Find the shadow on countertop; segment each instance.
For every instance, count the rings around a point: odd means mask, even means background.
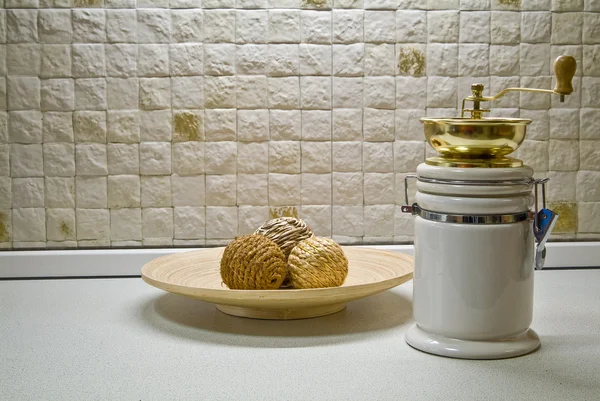
[[[204,342],[235,346],[267,348],[290,348],[332,344],[356,341],[371,336],[376,336],[382,331],[393,329],[410,320],[412,316],[412,301],[391,290],[359,300],[350,302],[344,310],[327,316],[308,319],[282,321],[253,319],[231,316],[217,310],[213,304],[169,293],[158,296],[140,305],[143,322],[164,333],[197,342]]]

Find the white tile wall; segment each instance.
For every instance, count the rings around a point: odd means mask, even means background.
[[[566,204],[574,214],[569,230],[584,239],[600,238],[600,8],[598,1],[486,0],[5,0],[0,11],[0,249],[220,245],[237,235],[250,233],[266,219],[286,213],[302,216],[317,233],[344,243],[411,242],[414,219],[401,212],[405,175],[434,153],[424,144],[420,116],[455,116],[460,101],[474,81],[483,82],[491,94],[509,86],[552,87],[552,59],[561,54],[573,55],[578,61],[574,93],[563,103],[544,95],[512,94],[494,103],[494,115],[533,119],[518,156],[551,180],[547,191],[550,202]]]

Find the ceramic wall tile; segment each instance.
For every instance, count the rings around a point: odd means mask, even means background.
[[[12,208],[12,241],[47,241],[46,230],[46,210],[43,208]]]
[[[37,248],[180,246],[223,245],[237,235],[252,232],[263,220],[281,215],[299,215],[325,235],[345,243],[412,242],[413,219],[398,209],[404,202],[404,177],[435,152],[423,140],[421,116],[455,116],[472,83],[484,83],[488,95],[516,86],[550,89],[554,86],[552,61],[560,55],[572,55],[578,62],[573,92],[562,104],[556,96],[513,92],[491,103],[491,116],[530,118],[526,140],[515,155],[549,178],[548,199],[570,217],[562,226],[561,239],[598,238],[599,222],[593,216],[600,201],[598,172],[600,108],[600,32],[597,7],[589,1],[522,0],[518,3],[483,0],[329,0],[321,2],[298,0],[4,0],[0,12],[0,218],[7,234],[0,238],[0,248]]]

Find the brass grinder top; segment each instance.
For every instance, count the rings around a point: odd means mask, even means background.
[[[481,102],[487,102],[495,100],[507,93],[513,91],[556,94],[560,95],[560,102],[564,101],[564,96],[573,93],[572,80],[576,70],[576,60],[570,56],[559,56],[554,63],[554,69],[556,77],[556,87],[552,90],[529,88],[507,88],[493,96],[483,96],[484,84],[472,84],[472,95],[462,100],[462,112],[460,118],[421,118],[420,120],[424,125],[424,131],[427,142],[441,155],[426,159],[426,164],[439,166],[452,167],[519,167],[523,165],[523,161],[507,156],[518,148],[524,140],[526,135],[526,127],[532,120],[515,118],[482,118],[483,113],[490,112],[490,109],[481,109]],[[473,101],[473,109],[465,109],[465,101]],[[465,113],[471,113],[471,117],[465,117]]]

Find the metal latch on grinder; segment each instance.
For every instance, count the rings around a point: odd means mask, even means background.
[[[535,188],[534,195],[535,210],[534,219],[534,234],[536,241],[535,268],[537,270],[543,269],[546,253],[546,249],[545,245],[558,219],[559,215],[546,207],[546,195],[545,186],[549,179],[545,178],[534,181]],[[538,185],[541,185],[542,189],[542,209],[538,210]]]

